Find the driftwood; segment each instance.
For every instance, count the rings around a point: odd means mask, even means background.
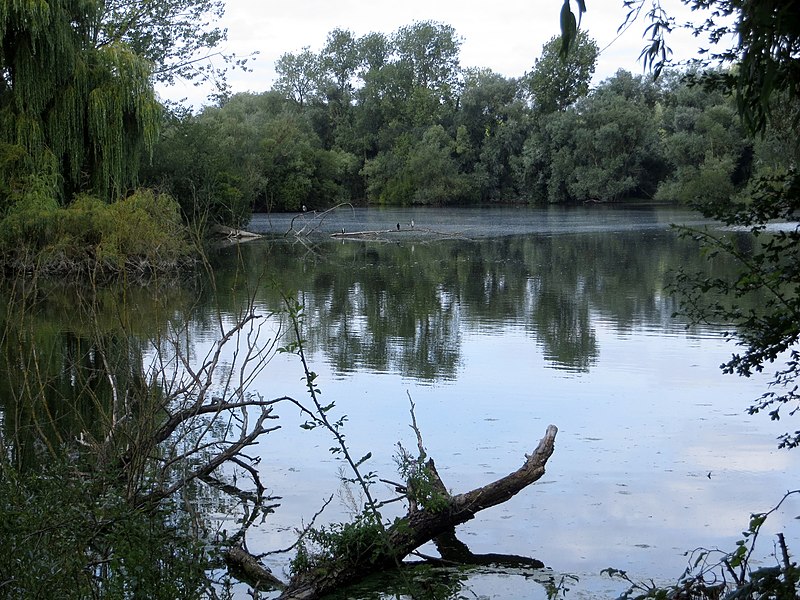
[[[415,230],[412,228],[398,228],[389,229],[356,231],[348,232],[344,231],[331,233],[331,237],[338,238],[363,237],[393,234],[407,232],[429,231],[419,229]]]
[[[353,583],[373,573],[395,568],[419,547],[431,540],[437,540],[441,548],[452,542],[454,527],[472,519],[479,511],[505,502],[544,475],[546,462],[553,453],[557,428],[551,424],[534,452],[527,456],[524,463],[519,469],[489,484],[462,494],[450,495],[438,475],[432,459],[427,462],[428,471],[434,476],[434,485],[443,495],[444,505],[437,506],[435,510],[420,507],[410,501],[408,514],[386,529],[383,543],[377,543],[366,552],[344,557],[335,557],[325,564],[295,575],[281,595],[279,600],[311,600]],[[464,558],[475,557],[467,549]],[[538,565],[538,561],[531,561],[528,566]]]
[[[255,589],[283,589],[285,586],[283,582],[273,575],[269,569],[260,563],[256,557],[250,553],[242,545],[233,545],[227,549],[223,556],[225,561],[228,565],[239,578],[247,582]]]
[[[216,224],[211,227],[211,232],[216,235],[232,240],[245,241],[256,239],[263,237],[261,234],[233,228],[219,224]]]
[[[330,234],[332,238],[343,240],[382,240],[391,237],[396,234],[415,234],[416,238],[442,238],[467,239],[463,233],[457,232],[449,232],[439,231],[423,227],[417,227],[398,224],[395,228],[374,230],[348,231],[335,232]]]

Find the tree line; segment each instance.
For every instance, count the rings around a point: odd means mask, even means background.
[[[185,211],[200,211],[229,224],[245,222],[250,211],[289,211],[332,206],[340,202],[395,205],[442,205],[502,202],[545,203],[608,202],[640,198],[689,203],[698,198],[725,200],[745,188],[753,174],[786,167],[793,151],[789,124],[771,127],[764,139],[751,140],[738,121],[736,101],[723,91],[698,84],[696,71],[664,72],[657,81],[621,70],[592,89],[590,85],[598,54],[597,44],[584,32],[579,32],[565,61],[559,54],[560,38],[550,39],[528,73],[512,79],[486,69],[460,67],[459,38],[453,27],[435,22],[416,22],[389,35],[374,32],[358,38],[348,30],[332,30],[319,53],[308,48],[282,55],[275,65],[279,77],[269,91],[231,95],[197,113],[172,113],[144,177],[149,186],[162,186],[180,200]]]
[[[86,237],[107,242],[99,254],[105,263],[124,267],[135,254],[139,264],[157,264],[161,257],[139,256],[142,250],[115,242],[123,237],[117,215],[103,206],[151,187],[162,204],[170,198],[189,223],[242,225],[253,211],[288,211],[331,206],[341,202],[400,205],[435,204],[608,202],[636,198],[689,202],[702,197],[724,199],[745,188],[755,174],[787,168],[795,154],[791,120],[773,119],[763,138],[753,140],[740,126],[735,98],[718,87],[702,85],[706,72],[664,72],[658,80],[621,71],[591,89],[599,47],[585,32],[577,32],[565,58],[558,37],[547,42],[529,72],[515,78],[460,64],[460,38],[452,26],[432,21],[415,22],[389,34],[372,32],[359,37],[344,28],[331,31],[319,52],[307,48],[283,54],[276,63],[277,81],[266,92],[230,95],[221,73],[202,67],[197,54],[214,53],[225,34],[212,24],[223,5],[217,0],[176,0],[137,8],[137,3],[78,3],[59,0],[40,13],[34,5],[12,4],[0,11],[0,246],[4,264],[27,266],[45,248],[54,264],[82,262]],[[213,103],[196,114],[178,106],[166,107],[157,100],[152,84],[177,78],[211,78],[223,82]],[[148,212],[146,201],[139,203],[141,220],[158,220],[161,209]],[[228,59],[241,68],[246,60]]]

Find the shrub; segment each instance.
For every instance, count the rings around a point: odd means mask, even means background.
[[[0,595],[7,598],[148,598],[170,600],[181,598],[201,598],[207,583],[205,569],[209,567],[208,558],[200,544],[191,536],[186,523],[168,513],[167,508],[151,513],[133,508],[111,487],[105,487],[85,478],[73,466],[62,463],[41,466],[36,472],[23,472],[0,463],[0,569]]]
[[[0,225],[0,255],[6,268],[26,270],[38,269],[46,273],[88,272],[158,271],[174,268],[188,261],[190,247],[177,202],[168,195],[155,193],[151,190],[138,190],[128,197],[116,203],[108,204],[93,196],[80,195],[66,208],[59,208],[52,196],[33,185],[10,210]]]

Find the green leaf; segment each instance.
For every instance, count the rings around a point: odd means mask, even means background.
[[[560,19],[561,23],[562,43],[560,51],[560,55],[563,60],[567,58],[573,40],[575,39],[577,31],[577,24],[576,19],[571,10],[569,0],[565,0],[562,7]]]
[[[745,558],[747,552],[747,548],[741,540],[736,543],[740,544],[736,550],[736,551],[731,554],[729,561],[730,566],[734,568],[738,567],[742,565]]]
[[[756,514],[752,514],[749,526],[749,531],[752,533],[756,533],[757,531],[765,521],[767,517],[767,515],[763,513],[758,513]]]
[[[371,452],[369,452],[366,454],[360,459],[356,462],[355,466],[357,467],[359,466],[371,458],[372,456]]]

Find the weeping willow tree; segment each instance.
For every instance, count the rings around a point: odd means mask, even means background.
[[[103,3],[93,0],[4,0],[0,5],[0,171],[4,185],[1,191],[5,211],[12,204],[32,194],[51,199],[70,199],[75,192],[90,191],[108,200],[118,197],[134,182],[141,152],[151,146],[156,138],[160,115],[151,80],[152,64],[121,40],[97,46],[94,41],[102,22]]]
[[[223,55],[215,49],[226,39],[226,31],[213,24],[225,12],[223,0],[1,0],[0,11],[0,197],[6,209],[12,195],[18,197],[23,186],[69,200],[74,193],[90,190],[107,199],[117,197],[136,178],[137,156],[155,140],[159,113],[152,86],[153,81],[169,84],[177,80],[214,81],[218,95],[226,94],[226,68],[245,68],[248,59]]]

